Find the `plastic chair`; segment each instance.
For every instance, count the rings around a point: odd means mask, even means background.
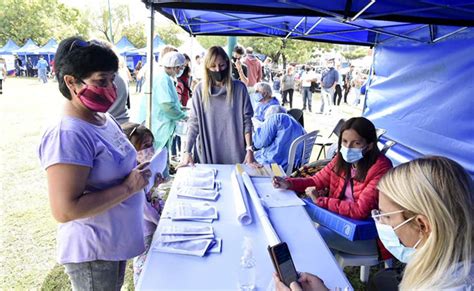
[[[368,282],[370,271],[370,267],[373,266],[378,265],[380,262],[377,255],[369,256],[357,255],[349,254],[341,252],[336,252],[335,257],[338,263],[343,270],[347,266],[360,266],[360,281],[365,283]],[[392,259],[384,260],[385,268],[389,268],[392,267]]]
[[[342,127],[345,122],[345,119],[340,119],[328,137],[324,140],[315,144],[316,145],[321,147],[317,157],[318,161],[322,152],[324,152],[324,156],[326,159],[326,146],[330,146],[334,143],[331,139],[331,138],[333,134],[337,137],[339,137],[340,131]]]
[[[290,115],[296,120],[304,127],[304,114],[302,110],[300,109],[295,108],[291,109],[286,113]]]
[[[288,166],[286,172],[287,176],[290,176],[296,166],[297,167],[308,163],[312,152],[313,147],[319,131],[316,130],[299,137],[293,141],[290,147],[289,151]],[[301,165],[295,165],[296,153],[298,146],[303,143],[303,152],[301,160]]]

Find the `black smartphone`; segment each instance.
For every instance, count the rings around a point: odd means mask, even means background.
[[[283,242],[276,245],[267,247],[276,271],[279,275],[280,279],[285,285],[289,287],[290,283],[298,280],[298,274],[295,267],[290,253],[287,244]]]

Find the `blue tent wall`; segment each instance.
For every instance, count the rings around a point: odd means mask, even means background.
[[[455,36],[436,43],[426,44],[404,42],[397,42],[378,45],[375,49],[374,65],[375,75],[368,90],[364,115],[375,123],[377,127],[387,129],[387,136],[423,154],[447,156],[459,162],[474,176],[474,100],[473,96],[474,88],[474,59],[472,55],[474,48],[474,29],[471,28]]]

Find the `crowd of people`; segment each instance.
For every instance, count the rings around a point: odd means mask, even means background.
[[[139,275],[164,205],[163,197],[157,195],[156,188],[168,175],[167,171],[155,178],[155,186],[145,194],[144,189],[152,175],[147,164],[155,151],[168,150],[171,154],[168,164],[180,151],[179,167],[196,164],[227,164],[246,163],[255,168],[268,163],[277,163],[285,169],[288,165],[288,153],[291,142],[306,133],[302,124],[286,111],[285,104],[292,106],[295,84],[295,67],[289,67],[284,74],[272,76],[270,58],[262,63],[253,55],[253,49],[236,46],[230,56],[219,46],[210,47],[204,56],[195,56],[193,65],[190,58],[170,45],[162,49],[153,80],[151,130],[142,123],[130,123],[126,112],[129,92],[126,73],[121,73],[119,57],[107,44],[73,37],[61,41],[57,50],[54,69],[60,93],[67,99],[60,121],[45,129],[39,149],[40,162],[47,174],[51,212],[60,225],[58,232],[58,262],[64,265],[74,290],[119,290],[123,283],[126,261],[134,258],[135,280]],[[273,186],[305,193],[319,206],[335,213],[354,219],[374,218],[379,236],[377,240],[350,242],[322,225],[317,228],[331,250],[362,255],[380,254],[386,258],[393,256],[407,265],[402,273],[379,273],[371,283],[380,291],[399,286],[405,290],[421,289],[428,290],[441,289],[464,290],[473,284],[472,252],[473,248],[474,194],[472,180],[459,164],[444,157],[424,157],[393,168],[391,161],[377,148],[377,137],[374,123],[363,117],[355,117],[346,121],[340,130],[337,155],[320,171],[311,178],[273,178]],[[323,99],[321,111],[330,114],[332,105],[340,102],[353,85],[352,68],[342,83],[330,58],[320,80],[308,66],[301,77],[305,109],[311,110],[312,83],[320,81]],[[275,275],[275,285],[278,290],[327,290],[323,279],[309,273],[301,273],[298,281],[286,286]],[[135,68],[135,75],[142,74],[142,81],[148,77],[144,64]],[[176,128],[181,121],[187,124],[186,134],[176,135]],[[275,91],[282,92],[282,104],[274,97]]]

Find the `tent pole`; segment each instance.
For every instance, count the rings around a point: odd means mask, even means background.
[[[146,98],[145,99],[147,102],[147,120],[146,124],[149,129],[152,130],[152,124],[151,126],[152,116],[152,101],[153,81],[152,83],[153,77],[153,66],[154,60],[153,49],[154,21],[154,10],[152,6],[150,6],[150,13],[149,20],[147,23],[147,30],[148,34],[147,41],[147,57],[148,73],[148,77],[146,80],[145,92],[144,93]]]
[[[233,36],[228,36],[228,40],[227,51],[229,57],[232,57],[232,52],[234,48],[237,43],[237,37]]]

